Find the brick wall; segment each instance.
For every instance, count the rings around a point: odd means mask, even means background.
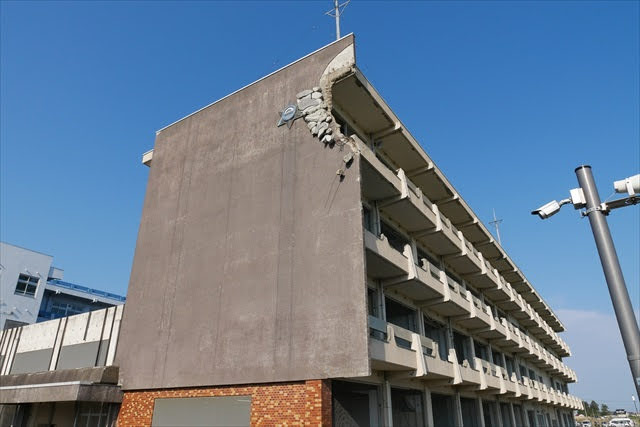
[[[331,392],[329,380],[310,380],[305,382],[297,382],[266,384],[251,386],[230,386],[199,388],[170,389],[147,391],[137,391],[125,392],[118,419],[118,427],[133,426],[150,426],[152,421],[154,402],[156,398],[202,397],[220,396],[251,395],[251,426],[331,426]]]

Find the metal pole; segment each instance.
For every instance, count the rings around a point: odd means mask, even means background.
[[[601,201],[595,184],[590,166],[584,165],[575,169],[578,181],[584,193],[586,202],[586,213],[589,219],[611,298],[629,363],[637,394],[640,394],[640,331],[637,324],[617,255],[611,236],[605,214],[601,209]]]
[[[336,40],[340,39],[340,17],[339,4],[339,0],[334,0],[335,15],[336,27]]]

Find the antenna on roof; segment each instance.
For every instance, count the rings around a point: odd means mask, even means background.
[[[502,219],[497,219],[496,216],[495,209],[493,209],[493,221],[488,222],[495,227],[496,231],[497,238],[500,245],[502,246],[501,239],[499,231],[499,225],[502,221]]]
[[[340,4],[339,5],[339,0],[334,0],[334,5],[333,9],[329,10],[325,14],[335,18],[336,28],[336,40],[340,39],[340,17],[344,11],[344,10],[351,0],[347,0]]]

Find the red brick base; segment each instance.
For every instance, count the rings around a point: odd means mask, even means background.
[[[218,396],[251,395],[251,426],[331,426],[331,395],[330,382],[326,380],[310,380],[305,382],[278,383],[249,386],[230,386],[199,388],[171,389],[125,392],[118,418],[118,427],[133,426],[151,426],[155,398],[203,397]]]

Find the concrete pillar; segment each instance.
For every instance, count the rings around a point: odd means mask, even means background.
[[[390,382],[385,379],[383,385],[383,416],[382,425],[385,427],[393,427],[392,409],[391,396],[391,389]]]
[[[424,423],[426,427],[434,427],[433,410],[431,398],[431,393],[428,387],[425,385],[423,395],[424,419]]]
[[[496,401],[491,404],[493,404],[495,409],[495,413],[497,416],[497,421],[496,419],[497,425],[497,427],[505,427],[502,422],[502,414],[500,406],[500,403],[497,399]]]
[[[377,281],[377,300],[378,308],[377,306],[378,311],[377,313],[379,318],[386,321],[386,311],[384,293],[384,287],[382,283],[382,281]]]
[[[378,202],[373,202],[372,217],[373,215],[372,221],[373,219],[373,231],[376,236],[379,236],[381,231],[380,218],[379,206]]]
[[[482,400],[479,396],[476,400],[477,402],[477,411],[479,419],[478,427],[486,427],[485,425],[484,418],[482,402]]]
[[[421,336],[425,336],[424,320],[424,315],[422,309],[417,308],[416,312],[417,318],[417,328],[418,332]]]
[[[516,423],[515,413],[513,408],[513,404],[510,402],[506,404],[508,404],[510,416],[511,418],[511,425],[515,427],[519,427]]]
[[[460,393],[456,392],[454,395],[454,400],[453,398],[454,406],[454,426],[457,427],[463,427],[462,414],[460,397]]]
[[[476,357],[475,350],[474,341],[473,337],[469,336],[468,342],[469,342],[470,349],[469,350],[471,362],[470,361],[470,366],[473,368],[475,368],[473,361],[474,361]]]

